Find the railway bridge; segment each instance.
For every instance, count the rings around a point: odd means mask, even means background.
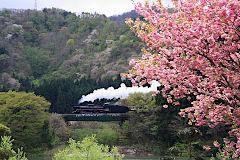
[[[66,121],[99,121],[103,122],[112,121],[120,121],[122,122],[128,119],[128,115],[125,113],[84,113],[80,114],[61,114],[65,120]]]

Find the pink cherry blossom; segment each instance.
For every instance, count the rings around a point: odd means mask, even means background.
[[[226,152],[225,150],[223,153],[224,156],[227,156],[228,154],[227,150]]]
[[[217,141],[213,141],[215,142],[213,143],[215,147],[220,147],[220,145]]]
[[[209,150],[212,148],[210,146],[206,145],[202,147],[204,148],[202,149]]]
[[[230,142],[230,140],[225,138],[224,139],[224,143],[229,144]]]
[[[154,11],[149,3],[144,5],[140,3],[136,4],[135,9],[143,18],[143,22],[139,19],[133,20],[127,18],[126,22],[139,38],[146,43],[146,49],[143,49],[144,54],[141,60],[135,61],[131,61],[132,68],[131,73],[127,77],[132,80],[134,85],[141,84],[154,80],[158,81],[165,87],[161,90],[163,97],[167,98],[168,103],[174,103],[176,99],[187,97],[190,100],[189,94],[193,94],[197,96],[197,100],[193,102],[191,107],[181,110],[180,115],[183,116],[187,115],[190,119],[189,124],[194,124],[198,126],[206,125],[212,128],[219,124],[224,124],[231,125],[232,129],[229,133],[230,137],[235,137],[236,141],[234,144],[229,141],[225,141],[228,148],[232,156],[239,156],[240,136],[240,78],[240,26],[240,0],[174,0],[174,8],[177,12],[168,13],[166,8],[158,1],[153,4]]]
[[[168,105],[163,105],[163,108],[168,108]]]
[[[232,157],[233,159],[237,159],[238,157],[238,155],[237,154],[233,154]]]

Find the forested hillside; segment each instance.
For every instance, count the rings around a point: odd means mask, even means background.
[[[39,86],[43,80],[61,79],[70,78],[74,80],[85,78],[90,78],[96,81],[114,77],[123,72],[127,72],[129,68],[128,63],[132,57],[139,57],[140,51],[143,45],[123,22],[116,21],[112,21],[104,15],[84,13],[77,15],[73,13],[58,9],[54,8],[50,9],[43,9],[42,11],[28,10],[8,10],[0,11],[0,26],[1,30],[0,35],[0,88],[2,91],[11,90],[17,90],[28,87],[30,85]]]

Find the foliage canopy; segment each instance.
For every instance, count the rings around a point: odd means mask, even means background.
[[[42,97],[37,96],[33,93],[19,92],[14,92],[11,91],[7,92],[0,92],[0,122],[10,128],[14,139],[17,145],[23,146],[29,148],[40,145],[42,128],[45,120],[49,120],[49,115],[48,111],[50,104]]]

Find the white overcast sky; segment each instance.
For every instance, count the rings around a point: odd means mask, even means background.
[[[94,13],[96,12],[100,14],[105,14],[106,16],[110,16],[120,14],[134,9],[134,5],[133,5],[131,0],[37,0],[37,6],[38,10],[42,10],[44,8],[51,8],[53,7],[63,9],[69,11],[78,13],[85,12]],[[35,0],[0,0],[0,9],[4,8],[19,9],[34,9]],[[162,0],[163,3],[167,6],[167,5],[171,5],[171,0]],[[135,2],[144,2],[144,0],[135,0]],[[150,2],[151,2],[155,0],[150,0]]]

